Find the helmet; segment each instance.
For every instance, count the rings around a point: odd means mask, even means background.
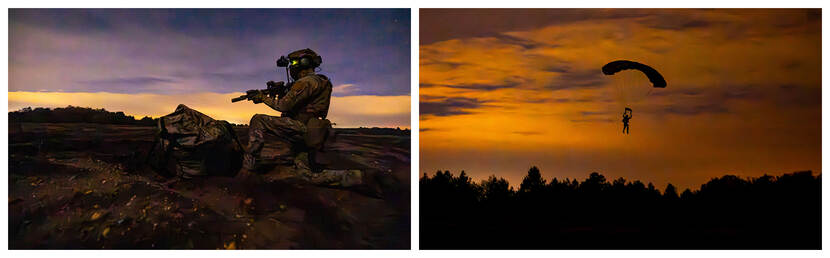
[[[299,50],[292,52],[287,56],[290,62],[289,67],[293,70],[303,70],[309,68],[315,68],[319,66],[322,62],[322,57],[310,49],[306,48],[306,49]]]

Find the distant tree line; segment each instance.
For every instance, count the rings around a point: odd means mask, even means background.
[[[9,122],[61,123],[89,123],[110,124],[133,125],[143,125],[152,126],[156,125],[155,119],[146,116],[137,120],[135,117],[126,115],[122,112],[110,112],[104,109],[94,109],[86,107],[76,107],[71,105],[64,108],[56,108],[52,109],[39,107],[34,109],[30,107],[24,108],[17,111],[9,112]]]
[[[653,184],[619,178],[610,181],[598,173],[592,173],[584,180],[554,178],[549,181],[543,178],[539,169],[532,166],[517,189],[512,188],[507,180],[493,176],[476,184],[463,170],[457,177],[448,171],[438,171],[432,176],[425,174],[420,178],[420,247],[426,249],[821,249],[821,177],[812,175],[811,171],[796,172],[775,177],[767,175],[746,179],[731,175],[711,179],[695,191],[688,189],[679,194],[671,183],[661,192]]]
[[[54,109],[38,107],[34,108],[28,107],[15,111],[9,112],[9,122],[57,123],[92,123],[107,124],[138,125],[155,126],[158,120],[147,116],[137,119],[133,116],[126,115],[122,112],[111,112],[102,108],[96,109],[85,107],[70,106],[63,108],[54,108]],[[379,135],[388,135],[407,136],[411,135],[410,129],[393,128],[365,127],[357,128],[337,128],[336,130],[343,133],[348,134]],[[239,127],[247,127],[247,124],[235,124],[231,123],[232,126]]]
[[[407,128],[403,129],[399,127],[395,128],[365,127],[360,127],[358,128],[336,128],[337,131],[341,133],[348,134],[374,135],[384,135],[407,136],[411,136],[411,130]]]

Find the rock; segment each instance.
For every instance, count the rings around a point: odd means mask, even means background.
[[[105,217],[111,212],[107,211],[94,211],[90,216],[89,222],[90,221],[96,221]]]
[[[362,172],[359,170],[323,170],[322,172],[309,174],[307,175],[307,179],[313,184],[330,186],[351,187],[356,186],[362,184]]]
[[[116,223],[119,225],[123,225],[127,223],[131,222],[132,219],[129,217],[124,217],[126,218],[119,219]]]

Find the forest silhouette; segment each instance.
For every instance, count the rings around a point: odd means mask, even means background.
[[[14,123],[85,123],[104,124],[123,125],[156,126],[159,119],[147,116],[137,119],[133,116],[127,115],[122,111],[112,112],[102,108],[79,107],[70,105],[62,108],[28,107],[15,111],[9,112],[9,122]],[[345,134],[380,135],[411,136],[411,130],[407,128],[360,127],[356,128],[347,128],[337,127],[338,132]],[[229,123],[235,126],[247,126],[247,124],[239,124]]]
[[[517,190],[513,188],[507,180],[493,176],[476,184],[463,170],[457,177],[448,171],[438,171],[432,177],[425,173],[420,179],[420,248],[425,249],[821,249],[821,175],[813,176],[811,171],[796,172],[779,176],[765,176],[744,179],[730,174],[712,179],[695,191],[687,189],[681,193],[670,183],[661,193],[653,184],[619,178],[610,181],[598,173],[592,173],[584,180],[554,178],[548,182],[537,167],[531,167]]]
[[[21,109],[17,111],[9,112],[9,122],[22,122],[41,123],[45,122],[56,123],[87,123],[110,124],[156,126],[157,120],[147,116],[137,120],[134,116],[127,115],[123,112],[111,112],[102,108],[96,109],[85,107],[69,106],[63,108],[54,108],[54,109],[39,107],[34,108],[28,107]]]

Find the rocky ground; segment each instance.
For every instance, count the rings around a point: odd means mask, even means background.
[[[335,165],[342,169],[361,169],[363,185],[347,188],[317,186],[283,174],[277,169],[265,174],[250,173],[243,170],[234,177],[204,177],[185,180],[161,177],[143,164],[153,140],[154,127],[109,125],[80,123],[11,123],[9,129],[9,245],[11,249],[96,249],[105,248],[128,249],[242,249],[348,249],[381,248],[408,249],[410,241],[410,138],[406,136],[384,135],[363,135],[352,131],[341,133],[332,147],[339,157]],[[241,141],[246,141],[247,128],[241,127],[236,129]]]

